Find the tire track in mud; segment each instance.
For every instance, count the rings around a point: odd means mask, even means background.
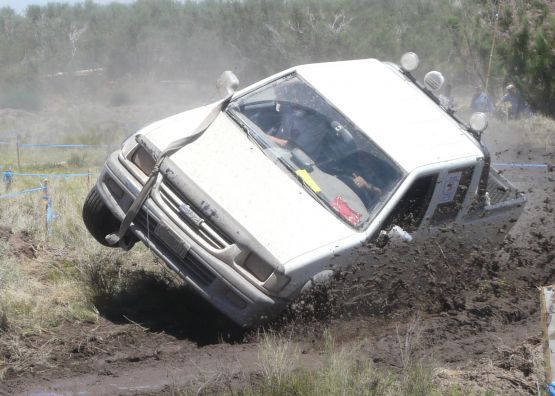
[[[32,385],[23,386],[19,394],[37,394],[59,395],[84,393],[89,394],[158,394],[186,388],[197,389],[214,384],[224,383],[230,378],[235,378],[241,381],[243,373],[253,372],[258,369],[255,365],[257,351],[254,345],[245,345],[240,348],[235,348],[234,353],[229,353],[227,345],[213,345],[200,348],[191,347],[185,342],[172,340],[168,337],[167,342],[160,344],[150,355],[140,351],[132,352],[125,349],[108,358],[97,357],[92,364],[79,375],[72,373],[56,378],[43,378]],[[142,347],[146,349],[152,346],[151,340],[147,340]],[[142,339],[138,334],[135,339]]]

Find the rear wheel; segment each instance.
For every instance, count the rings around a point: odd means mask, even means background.
[[[110,246],[105,239],[106,235],[119,231],[120,221],[113,215],[104,203],[95,186],[93,187],[85,200],[83,207],[82,216],[86,227],[92,236],[100,243],[105,246],[115,247],[119,247],[118,245]]]

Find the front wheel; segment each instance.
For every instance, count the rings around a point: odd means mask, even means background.
[[[118,247],[118,245],[109,245],[105,238],[107,235],[118,231],[121,222],[113,215],[103,201],[95,186],[93,187],[86,198],[83,207],[82,215],[85,226],[91,235],[102,245],[112,247]]]

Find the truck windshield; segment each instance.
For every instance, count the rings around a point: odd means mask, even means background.
[[[289,172],[321,203],[343,220],[355,228],[362,228],[387,200],[403,176],[401,169],[368,137],[297,75],[291,74],[266,85],[234,100],[228,108],[229,114],[237,120],[258,143],[268,156],[282,164],[284,169]]]

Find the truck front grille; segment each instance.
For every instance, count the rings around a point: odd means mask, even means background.
[[[508,183],[504,183],[502,177],[495,171],[491,171],[489,176],[487,189],[489,196],[491,204],[492,205],[512,199],[518,197],[518,192],[514,189]]]
[[[179,268],[180,272],[186,277],[190,277],[194,282],[201,285],[208,286],[216,279],[216,275],[204,264],[202,259],[195,253],[185,246],[183,241],[169,229],[160,224],[143,210],[141,210],[133,222],[142,230],[151,243],[155,245],[157,249],[175,265]]]
[[[179,219],[178,226],[186,232],[192,230],[199,237],[213,248],[219,250],[224,249],[233,243],[231,239],[209,219],[185,197],[176,189],[164,180],[160,187],[160,196],[166,209],[171,210],[172,214]]]

